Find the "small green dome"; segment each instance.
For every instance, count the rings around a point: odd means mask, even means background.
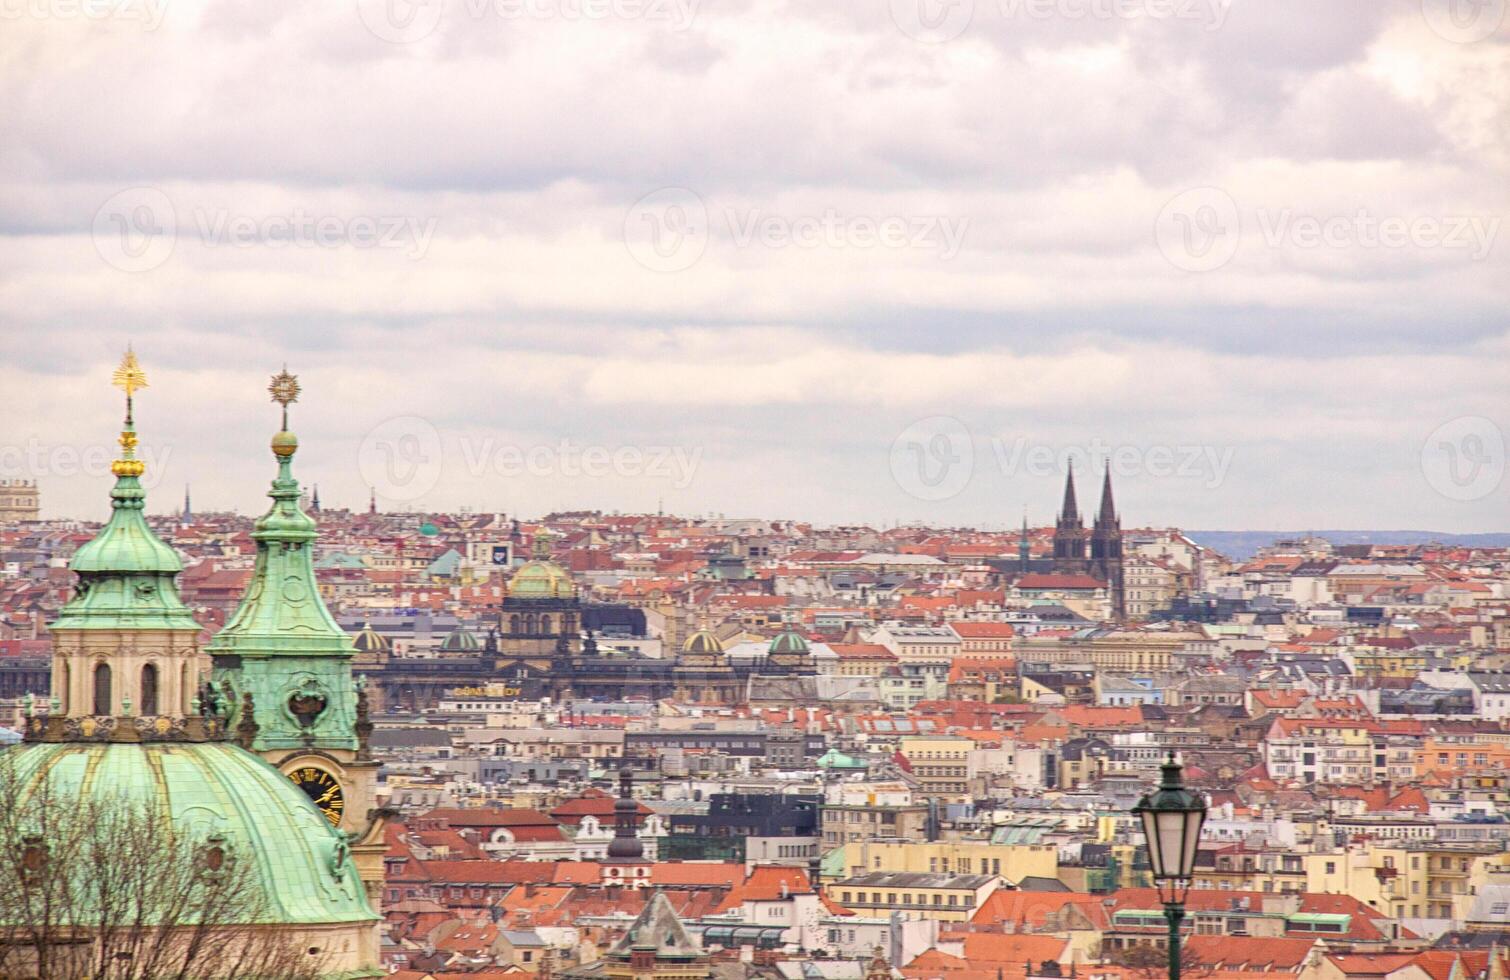
[[[533,599],[571,599],[577,597],[577,586],[568,573],[553,561],[537,559],[524,563],[514,575],[508,586],[508,596],[512,598]]]
[[[220,836],[229,854],[248,858],[253,864],[259,888],[259,921],[272,924],[327,924],[372,922],[376,920],[344,837],[337,832],[298,786],[258,757],[229,742],[200,743],[31,743],[0,752],[0,765],[15,769],[21,802],[50,780],[49,791],[63,799],[91,798],[106,807],[123,798],[170,816],[181,830],[196,837]]]
[[[480,650],[481,646],[475,635],[468,631],[458,628],[447,636],[440,649],[446,652],[475,652]]]
[[[421,525],[420,530],[421,535],[433,537],[439,534],[439,529],[434,523],[427,522]]]
[[[773,639],[768,649],[768,654],[773,655],[806,656],[811,652],[806,639],[792,628],[787,627]]]
[[[722,655],[725,651],[724,645],[712,631],[705,627],[693,633],[684,643],[682,649],[686,654]]]

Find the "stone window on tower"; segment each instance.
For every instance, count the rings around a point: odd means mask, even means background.
[[[64,661],[62,666],[61,693],[60,701],[62,710],[65,715],[69,712],[71,704],[71,668],[67,661]]]
[[[552,623],[550,615],[544,615],[541,619],[541,633],[551,633],[551,625]]]
[[[108,664],[101,663],[96,666],[94,673],[93,714],[98,715],[112,715],[111,669]]]
[[[140,714],[144,716],[154,716],[158,714],[159,695],[158,670],[155,664],[149,663],[142,667],[140,682]]]
[[[515,614],[510,617],[510,632],[513,634],[519,634],[521,624],[519,615]]]

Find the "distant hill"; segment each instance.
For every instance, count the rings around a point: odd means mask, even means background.
[[[1309,536],[1323,538],[1335,546],[1365,544],[1406,545],[1436,543],[1464,546],[1491,547],[1510,547],[1510,533],[1487,533],[1455,534],[1442,532],[1407,530],[1324,530],[1302,531],[1246,531],[1196,530],[1184,532],[1195,542],[1234,559],[1246,559],[1278,540],[1299,538]]]

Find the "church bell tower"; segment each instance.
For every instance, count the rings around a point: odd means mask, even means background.
[[[246,748],[257,753],[301,787],[336,829],[345,834],[374,908],[381,898],[384,819],[374,800],[379,763],[372,758],[365,685],[351,674],[355,648],[322,601],[314,577],[312,551],[319,534],[315,523],[300,507],[301,489],[291,470],[299,440],[288,428],[288,407],[300,395],[299,381],[285,370],[273,378],[268,391],[282,407],[283,425],[270,444],[279,469],[270,489],[271,507],[255,524],[256,559],[253,577],[236,613],[209,644],[215,682],[236,712],[230,722]]]

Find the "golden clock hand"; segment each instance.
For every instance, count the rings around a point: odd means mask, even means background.
[[[339,786],[334,786],[322,796],[315,800],[316,805],[321,805],[331,798],[338,790]]]

